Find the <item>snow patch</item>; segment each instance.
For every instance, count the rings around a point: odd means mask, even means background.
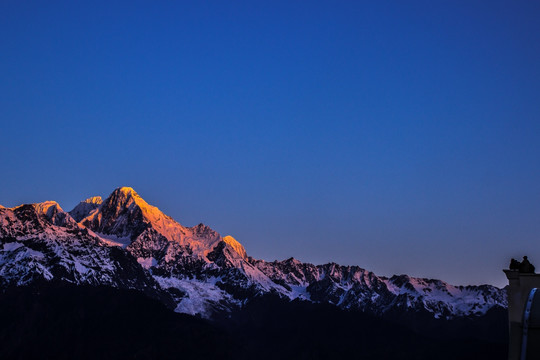
[[[23,246],[23,244],[17,242],[13,242],[11,243],[5,243],[3,247],[3,251],[12,251],[17,249]]]
[[[74,263],[75,269],[81,274],[85,274],[89,272],[91,270],[86,267],[87,266],[82,265],[79,261],[75,260]]]
[[[231,297],[231,295],[225,292],[215,285],[219,278],[210,278],[203,281],[192,279],[182,279],[170,277],[168,278],[157,276],[153,278],[159,283],[161,287],[166,289],[171,288],[176,288],[187,294],[177,305],[175,312],[181,313],[185,313],[193,315],[200,315],[206,318],[211,316],[213,308],[218,307],[220,302],[225,300],[230,303],[233,302],[239,303]]]
[[[292,300],[296,299],[307,300],[311,301],[311,296],[307,290],[307,286],[298,286],[290,285],[291,291],[289,294],[289,298]]]
[[[143,267],[146,269],[151,269],[149,268],[153,267],[157,266],[158,263],[157,260],[152,257],[147,258],[143,258],[139,257],[138,259],[137,257],[137,262]]]
[[[111,246],[119,246],[123,248],[125,248],[129,245],[131,244],[131,239],[128,235],[128,237],[119,237],[115,235],[99,233],[95,233],[101,240]]]

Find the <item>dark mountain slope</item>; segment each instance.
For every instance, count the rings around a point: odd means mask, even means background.
[[[459,334],[454,330],[462,325],[452,321],[440,320],[437,332],[432,332],[426,327],[417,332],[412,331],[407,327],[392,321],[357,311],[345,311],[331,305],[299,301],[286,302],[276,297],[264,297],[256,299],[240,310],[232,314],[230,318],[221,320],[221,324],[229,329],[242,346],[239,359],[364,359],[388,359],[443,360],[447,359],[504,360],[507,356],[507,347],[506,338],[487,341],[469,333]],[[428,326],[429,322],[418,321],[417,326]],[[501,331],[500,325],[494,332]]]
[[[156,300],[148,298],[140,292],[133,290],[124,290],[107,287],[81,286],[67,286],[63,284],[43,283],[28,287],[10,288],[0,295],[0,359],[204,359],[229,359],[231,354],[231,347],[227,334],[205,320],[188,315],[175,313]]]
[[[449,335],[443,326],[430,336],[412,331],[406,327],[384,319],[356,311],[345,311],[332,305],[298,301],[289,302],[272,296],[257,297],[242,309],[211,322],[192,316],[173,312],[156,300],[150,299],[138,291],[80,285],[74,286],[50,282],[27,287],[9,288],[0,295],[0,358],[5,359],[207,359],[390,359],[418,360],[449,359],[502,360],[506,358],[506,341],[489,342],[476,337]],[[448,321],[447,328],[452,328],[452,322]]]

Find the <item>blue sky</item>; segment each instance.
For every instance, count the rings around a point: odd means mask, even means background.
[[[233,234],[254,257],[272,260],[293,256],[304,261],[355,264],[384,275],[398,273],[439,278],[457,284],[506,283],[501,269],[511,258],[526,254],[540,265],[540,3],[533,1],[296,2],[292,1],[222,2],[96,2],[86,5],[64,2],[3,1],[0,5],[0,147],[1,151],[0,204],[6,206],[55,199],[68,211],[80,200],[93,195],[107,196],[117,186],[132,186],[144,198],[186,226],[204,222],[224,235]]]

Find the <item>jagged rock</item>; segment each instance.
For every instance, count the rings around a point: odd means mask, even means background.
[[[505,291],[491,286],[453,286],[439,280],[413,278],[405,275],[381,277],[357,266],[343,266],[334,263],[319,265],[303,263],[293,258],[282,261],[267,262],[249,257],[242,245],[231,236],[224,237],[204,224],[188,227],[183,226],[142,199],[132,188],[123,187],[117,189],[103,201],[100,197],[93,197],[82,202],[67,214],[57,203],[52,201],[9,208],[0,207],[0,286],[23,285],[39,280],[58,280],[75,284],[106,285],[123,289],[136,289],[160,300],[177,311],[206,316],[240,307],[255,297],[272,294],[282,298],[334,304],[345,309],[354,309],[379,315],[395,311],[424,312],[435,318],[451,318],[485,314],[490,308],[507,306]]]

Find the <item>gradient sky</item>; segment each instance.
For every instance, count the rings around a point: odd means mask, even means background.
[[[0,3],[0,204],[7,206],[53,199],[68,211],[85,197],[109,194],[117,186],[131,186],[146,200],[188,227],[203,221],[223,235],[231,234],[244,245],[251,256],[268,260],[293,257],[315,263],[334,262],[361,266],[383,276],[398,273],[442,279],[455,284],[507,283],[501,269],[513,258],[526,254],[540,267],[540,1],[232,1],[180,1],[72,2],[34,2],[5,0]]]

